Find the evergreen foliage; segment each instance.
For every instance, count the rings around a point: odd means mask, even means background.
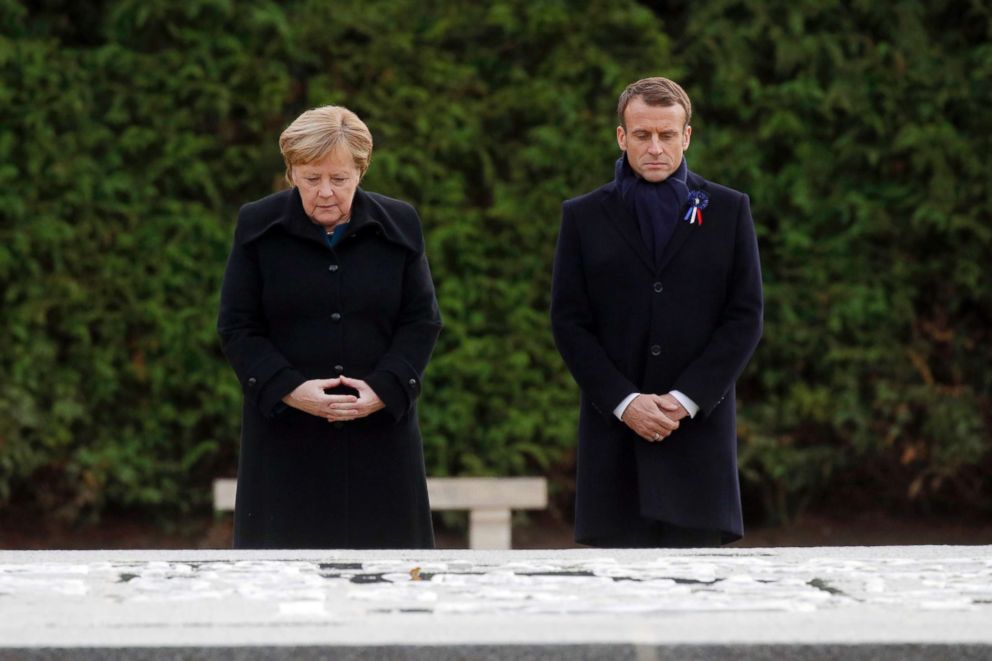
[[[992,188],[986,164],[992,145],[992,10],[985,2],[716,0],[695,4],[574,1],[254,0],[125,0],[0,2],[0,483],[0,503],[29,502],[70,519],[120,505],[168,513],[204,506],[211,478],[235,471],[241,390],[219,351],[214,327],[219,284],[238,206],[283,186],[277,135],[301,110],[326,103],[346,104],[368,122],[377,143],[365,188],[411,201],[422,214],[445,327],[428,374],[420,412],[431,474],[549,474],[559,491],[568,492],[578,394],[552,345],[547,314],[551,262],[561,201],[594,188],[612,177],[616,97],[626,83],[649,74],[682,80],[695,103],[690,166],[704,176],[750,193],[765,264],[766,336],[739,389],[744,487],[771,517],[789,517],[810,501],[839,492],[873,494],[880,502],[992,507],[992,369]]]
[[[750,192],[758,225],[766,287],[766,332],[744,387],[742,467],[746,481],[762,494],[768,514],[781,518],[793,514],[813,497],[853,487],[873,501],[890,504],[905,499],[921,503],[990,508],[992,412],[992,184],[987,163],[992,143],[992,6],[982,2],[742,2],[715,0],[694,6],[676,52],[688,75],[688,93],[701,107],[693,156],[707,175]]]

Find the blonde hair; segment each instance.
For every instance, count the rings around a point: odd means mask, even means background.
[[[322,158],[341,145],[346,146],[350,152],[359,171],[359,178],[363,177],[369,167],[373,146],[372,136],[366,124],[353,112],[341,106],[328,105],[305,111],[280,134],[279,145],[286,167],[286,180],[292,185],[292,169],[294,165],[303,165]]]
[[[668,78],[660,77],[649,77],[637,81],[628,85],[619,98],[617,112],[620,125],[626,129],[625,118],[625,111],[630,102],[640,96],[648,106],[681,106],[685,112],[685,127],[690,124],[692,113],[692,107],[689,97],[681,86]]]

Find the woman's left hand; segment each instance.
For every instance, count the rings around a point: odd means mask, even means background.
[[[328,407],[333,411],[342,413],[334,415],[334,420],[352,420],[364,417],[384,408],[384,404],[370,386],[364,380],[340,376],[340,384],[355,389],[358,393],[358,401],[352,402],[331,403]]]

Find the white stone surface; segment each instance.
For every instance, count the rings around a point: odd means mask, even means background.
[[[0,552],[0,650],[72,646],[455,645],[578,645],[601,644],[661,645],[724,644],[973,644],[992,653],[992,547],[978,547],[878,547],[800,549],[483,551],[212,551]]]

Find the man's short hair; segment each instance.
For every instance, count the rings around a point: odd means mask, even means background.
[[[670,106],[679,105],[685,110],[685,126],[689,125],[691,118],[691,102],[685,91],[678,83],[663,77],[649,77],[637,81],[628,85],[619,98],[617,110],[620,125],[626,129],[624,113],[630,102],[640,96],[646,104],[653,106]]]

